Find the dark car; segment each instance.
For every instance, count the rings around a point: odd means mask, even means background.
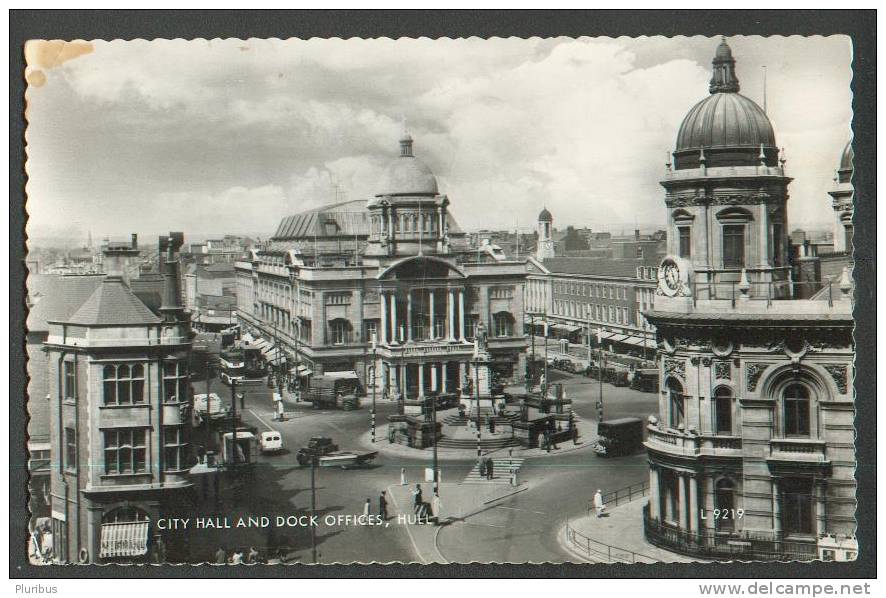
[[[339,447],[328,437],[312,437],[307,446],[300,449],[296,456],[297,462],[303,466],[310,464],[312,457],[319,457],[334,452],[338,451]]]

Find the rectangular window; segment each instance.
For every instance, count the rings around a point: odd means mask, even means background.
[[[77,468],[77,448],[76,433],[73,428],[64,428],[64,435],[65,448],[64,461],[64,467],[66,471],[76,472]]]
[[[111,475],[142,473],[147,473],[146,456],[146,428],[125,428],[121,429],[104,430],[105,473]]]
[[[180,471],[187,468],[186,457],[186,451],[187,445],[184,440],[183,430],[181,426],[164,426],[163,445],[164,443],[164,471]]]
[[[811,479],[784,479],[781,484],[783,510],[782,515],[782,521],[783,529],[786,534],[809,534],[813,532],[813,507],[812,484]]]
[[[689,226],[678,226],[678,232],[679,242],[678,253],[679,257],[686,258],[691,258],[691,230]]]
[[[131,364],[105,365],[103,369],[103,400],[105,405],[124,405],[139,404],[144,402],[144,368],[141,363]]]
[[[744,267],[744,243],[745,225],[723,225],[723,266],[729,268],[739,268]]]
[[[347,321],[337,320],[331,323],[331,329],[332,343],[335,345],[344,345],[348,340],[348,325]]]
[[[76,399],[76,364],[72,361],[63,361],[63,399],[72,401]]]
[[[60,562],[66,562],[68,558],[67,534],[66,521],[61,520],[53,517],[51,521],[51,528],[53,541],[52,550],[52,555],[54,559]]]
[[[188,398],[187,394],[188,380],[187,364],[181,361],[165,361],[163,364],[163,376],[164,402],[187,402]]]
[[[781,223],[774,223],[772,227],[772,252],[773,250],[772,262],[774,266],[782,266],[782,237],[783,235]]]
[[[365,330],[367,342],[371,343],[374,337],[376,342],[380,342],[380,338],[378,335],[378,320],[365,320]]]

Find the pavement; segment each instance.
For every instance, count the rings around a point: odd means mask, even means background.
[[[583,560],[596,563],[651,563],[700,562],[700,561],[658,548],[646,541],[643,531],[643,508],[647,501],[645,496],[610,509],[608,507],[600,518],[595,513],[568,520],[561,528],[558,536],[564,549]]]
[[[471,562],[459,557],[459,553],[444,555],[438,544],[439,535],[449,526],[470,525],[472,517],[486,510],[494,508],[497,502],[529,490],[529,483],[523,482],[516,486],[491,484],[487,486],[477,485],[468,486],[457,483],[439,483],[440,507],[439,524],[430,523],[426,524],[420,523],[414,518],[412,509],[414,484],[389,486],[387,492],[391,500],[391,508],[392,521],[403,526],[409,536],[417,557],[417,561],[425,564],[432,563]],[[425,482],[421,484],[425,502],[431,502],[433,483]]]

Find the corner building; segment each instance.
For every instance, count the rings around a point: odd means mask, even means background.
[[[238,316],[247,328],[276,342],[288,355],[297,376],[352,370],[387,397],[421,398],[429,393],[451,393],[461,387],[473,355],[472,341],[481,322],[487,330],[493,369],[503,381],[522,381],[526,344],[522,329],[525,261],[511,261],[484,248],[469,247],[467,236],[454,221],[448,196],[439,193],[435,175],[413,152],[413,139],[406,134],[400,141],[400,155],[394,158],[380,182],[378,193],[371,200],[339,203],[284,218],[266,247],[253,251],[249,259],[237,263]],[[378,377],[371,376],[373,360]]]
[[[650,418],[647,443],[650,472],[650,497],[644,520],[646,538],[655,545],[686,554],[710,559],[852,560],[856,554],[853,359],[851,282],[845,270],[840,281],[821,283],[806,291],[793,281],[787,258],[787,203],[789,182],[767,114],[740,92],[731,50],[724,40],[716,50],[709,96],[690,110],[679,129],[673,163],[662,182],[668,214],[668,256],[661,261],[653,309],[645,315],[656,328],[661,380],[659,416]]]

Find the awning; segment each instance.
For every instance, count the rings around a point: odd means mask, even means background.
[[[103,524],[101,530],[101,538],[100,557],[105,558],[139,556],[147,553],[148,534],[150,521],[140,521],[138,522],[116,523]]]
[[[634,336],[630,336],[626,338],[621,342],[635,346],[643,346],[643,339]]]
[[[621,342],[628,338],[628,336],[623,334],[614,334],[609,340],[612,342]]]
[[[611,337],[615,336],[615,333],[607,331],[603,331],[600,337],[602,340],[606,340],[611,338]],[[596,339],[596,334],[595,337]]]
[[[572,333],[576,332],[582,329],[582,327],[581,326],[571,325],[565,325],[564,323],[563,327],[567,332]]]
[[[326,372],[325,375],[327,378],[344,379],[359,379],[356,371],[350,370],[345,371],[340,371]]]
[[[261,350],[268,346],[269,346],[268,342],[261,338],[257,338],[250,344],[250,348],[253,348]]]
[[[305,364],[300,364],[296,367],[291,368],[290,372],[298,375],[299,376],[308,376],[312,374],[312,370],[310,370]]]

